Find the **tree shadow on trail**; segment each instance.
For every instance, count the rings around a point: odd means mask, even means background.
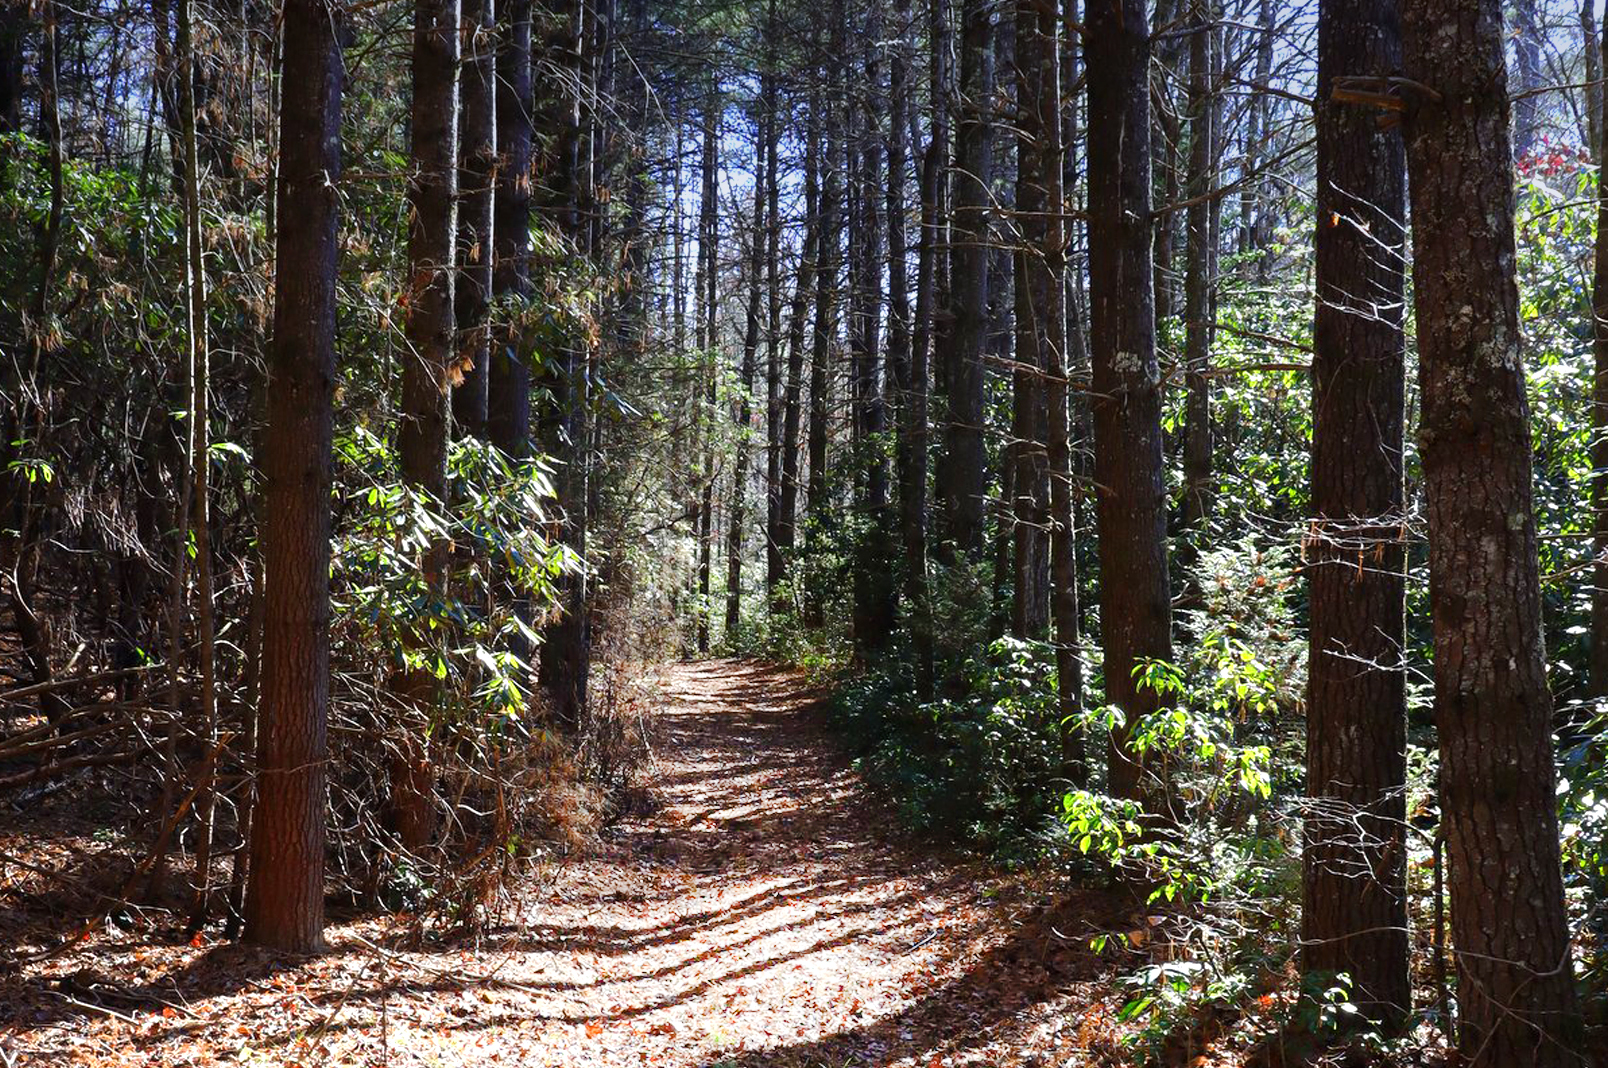
[[[1053,907],[1036,913],[1005,941],[986,952],[959,977],[924,992],[917,1001],[901,1011],[869,1021],[857,1027],[793,1043],[709,1056],[701,1068],[810,1068],[858,1066],[873,1068],[904,1061],[923,1067],[943,1056],[951,1063],[991,1064],[986,1049],[997,1044],[1020,1050],[1024,1031],[1043,1025],[1058,1000],[1069,1002],[1065,1011],[1087,1012],[1090,997],[1067,998],[1083,986],[1090,992],[1108,981],[1121,964],[1088,949],[1088,932],[1121,928],[1135,904],[1128,895],[1101,888],[1074,890]],[[1064,1056],[1070,1050],[1089,1051],[1092,1035],[1107,1031],[1080,1017],[1062,1019],[1059,1038],[1045,1035],[1040,1040]],[[1062,1061],[1025,1059],[1022,1064],[1054,1064]]]

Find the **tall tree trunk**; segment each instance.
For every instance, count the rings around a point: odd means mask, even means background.
[[[1089,226],[1095,464],[1101,581],[1101,624],[1107,699],[1124,713],[1125,724],[1113,731],[1109,753],[1111,793],[1136,799],[1145,788],[1144,759],[1128,743],[1136,722],[1159,707],[1159,695],[1140,689],[1134,672],[1148,659],[1172,660],[1160,387],[1152,293],[1150,206],[1149,28],[1144,0],[1092,2],[1087,11]]]
[[[813,290],[820,239],[818,159],[820,146],[820,120],[818,104],[812,102],[807,123],[804,181],[805,228],[790,309],[781,453],[781,485],[778,506],[777,542],[783,580],[787,577],[796,543],[799,487],[800,443],[803,419],[803,388],[805,336],[810,296]]]
[[[188,522],[193,537],[197,600],[196,647],[200,686],[196,733],[204,752],[212,752],[217,732],[211,532],[210,351],[207,313],[208,302],[196,124],[196,61],[193,30],[193,0],[180,0],[178,29],[185,184],[184,189],[187,359],[190,390],[188,423],[191,440],[192,501]],[[199,829],[195,857],[196,884],[190,922],[198,930],[209,907],[211,895],[210,875],[216,791],[210,774],[202,781],[194,806]]]
[[[335,323],[342,63],[338,38],[342,7],[327,0],[286,0],[283,16],[284,56],[277,208],[276,297],[269,371],[267,448],[263,458],[266,526],[263,533],[266,580],[257,783],[245,925],[246,940],[285,951],[312,952],[322,947],[330,604],[329,599]]]
[[[701,496],[698,513],[698,565],[697,578],[700,603],[697,630],[697,648],[701,654],[710,650],[711,577],[712,567],[714,493],[714,461],[713,422],[717,397],[717,351],[719,340],[718,192],[717,179],[719,134],[722,103],[718,86],[711,85],[704,115],[699,232],[699,264],[695,284],[699,301],[698,332],[704,400],[699,421],[706,428],[702,461]]]
[[[853,633],[856,654],[866,661],[884,652],[896,624],[897,598],[891,549],[896,535],[888,501],[888,471],[884,433],[886,421],[885,372],[881,338],[883,307],[883,210],[886,193],[882,172],[884,94],[880,58],[883,35],[880,11],[869,10],[863,36],[874,45],[867,51],[864,66],[865,91],[859,102],[860,121],[851,151],[857,162],[859,263],[855,293],[856,313],[852,326],[856,359],[855,420],[859,441],[857,465],[863,485],[861,538],[855,553]],[[890,125],[899,120],[889,112]]]
[[[553,403],[541,420],[544,451],[561,465],[555,480],[556,504],[562,516],[562,541],[577,561],[575,569],[559,577],[561,612],[546,629],[541,650],[540,680],[560,724],[579,724],[587,706],[591,641],[587,547],[590,452],[589,410],[590,344],[577,330],[558,344],[543,379]],[[590,8],[586,0],[566,0],[551,7],[544,52],[561,74],[543,113],[551,151],[543,171],[547,180],[540,207],[566,240],[570,252],[595,256],[598,222],[592,201],[593,123],[583,116],[582,101],[594,99],[596,70],[594,38],[588,31]]]
[[[457,168],[458,63],[461,12],[459,0],[415,0],[412,63],[413,95],[410,119],[412,175],[407,189],[411,221],[408,248],[409,271],[404,328],[409,350],[404,358],[397,444],[403,480],[438,503],[446,501],[450,394],[457,343],[454,314]],[[424,741],[413,723],[399,732],[390,759],[389,817],[405,850],[417,850],[428,844],[434,833],[433,773]],[[392,692],[427,718],[433,715],[437,692],[435,673],[424,665],[400,668],[389,681]],[[420,565],[424,580],[434,596],[443,593],[449,548],[445,540],[435,540],[426,548]],[[419,623],[408,629],[406,640],[414,652],[422,652],[434,630]]]
[[[818,214],[816,289],[810,372],[810,399],[808,441],[809,470],[806,489],[807,540],[812,547],[818,547],[825,537],[830,520],[829,477],[829,431],[831,363],[837,340],[841,207],[844,178],[841,155],[844,138],[841,59],[834,59],[829,65],[828,87],[823,94],[824,115],[823,174]],[[824,624],[824,600],[818,582],[811,582],[803,591],[805,625],[818,628]],[[833,54],[843,56],[842,2],[834,3]]]
[[[752,227],[748,265],[749,287],[740,375],[740,389],[735,416],[737,439],[727,537],[727,579],[725,625],[725,640],[729,647],[735,640],[740,629],[744,531],[746,520],[746,501],[752,442],[752,391],[754,386],[764,292],[764,271],[766,192],[762,177],[768,170],[769,139],[761,135],[756,144],[755,185]],[[763,78],[762,97],[769,97],[769,75]]]
[[[1057,11],[1039,0],[1018,0],[1015,11],[1018,128],[1015,204],[1017,236],[1014,249],[1015,347],[1011,448],[1015,452],[1013,630],[1018,637],[1040,639],[1049,636],[1051,591],[1048,573],[1039,567],[1052,533],[1049,449],[1050,419],[1046,391],[1051,364],[1062,362],[1065,336],[1061,184],[1062,176]]]
[[[465,434],[485,439],[487,435],[492,329],[489,315],[493,284],[494,194],[498,170],[495,0],[463,0],[465,51],[460,83],[461,121],[459,185],[460,193],[457,256],[460,265],[455,296],[455,315],[459,341],[458,358],[452,402],[454,420]]]
[[[890,118],[887,135],[888,166],[886,207],[889,255],[888,367],[897,408],[896,469],[906,625],[915,653],[914,673],[918,696],[928,697],[932,694],[933,652],[927,577],[927,498],[928,354],[931,331],[925,322],[932,314],[934,250],[930,229],[935,226],[936,188],[940,176],[936,144],[929,146],[920,174],[921,215],[917,275],[916,321],[913,325],[909,294],[906,190],[910,148],[914,142],[914,116],[909,87],[912,33],[910,0],[894,0],[895,42],[890,55]]]
[[[1189,50],[1189,151],[1186,197],[1194,201],[1187,210],[1185,302],[1185,409],[1183,529],[1199,539],[1205,536],[1203,526],[1212,508],[1212,430],[1210,422],[1210,377],[1212,314],[1211,287],[1213,216],[1219,209],[1210,196],[1214,180],[1214,116],[1216,105],[1211,63],[1213,18],[1209,0],[1190,0],[1192,31]]]
[[[766,532],[766,590],[771,600],[786,571],[780,535],[785,405],[785,381],[782,357],[781,223],[779,181],[779,116],[777,56],[775,38],[778,31],[777,0],[769,0],[766,23],[766,45],[765,126],[763,135],[767,144],[766,168],[763,177],[766,201],[765,263],[767,295],[766,358],[766,485],[767,489]]]
[[[1589,693],[1597,697],[1608,697],[1608,184],[1599,181],[1593,308],[1594,365],[1592,400],[1592,472],[1590,502],[1592,513],[1593,547],[1591,642],[1588,676]],[[1604,141],[1599,147],[1598,160],[1608,160],[1608,122],[1598,124]],[[1602,36],[1603,69],[1608,69],[1608,33]]]
[[[1056,658],[1058,713],[1061,722],[1062,773],[1073,786],[1084,787],[1088,780],[1088,758],[1081,720],[1083,693],[1080,616],[1076,541],[1077,521],[1072,450],[1071,374],[1087,364],[1076,300],[1081,284],[1068,278],[1082,273],[1068,266],[1068,227],[1063,213],[1053,217],[1045,248],[1057,239],[1053,227],[1060,225],[1059,258],[1047,252],[1046,263],[1051,271],[1060,270],[1061,346],[1048,345],[1046,366],[1047,454],[1050,481],[1051,563],[1051,611]],[[1056,44],[1060,82],[1057,88],[1059,175],[1048,179],[1047,200],[1065,209],[1071,206],[1075,172],[1071,165],[1077,130],[1077,100],[1072,94],[1076,71],[1073,27],[1078,16],[1077,0],[1064,0],[1059,16],[1064,38]]]
[[[1405,692],[1404,397],[1403,274],[1398,243],[1404,243],[1405,165],[1399,131],[1379,131],[1372,112],[1332,98],[1336,77],[1388,75],[1402,61],[1396,0],[1324,0],[1318,19],[1316,302],[1313,359],[1312,524],[1306,545],[1311,611],[1307,713],[1307,780],[1302,921],[1303,967],[1309,974],[1349,974],[1352,1000],[1368,1019],[1399,1027],[1410,1008],[1406,884],[1405,799],[1406,697]]]
[[[944,461],[939,475],[945,484],[943,496],[948,513],[945,538],[964,554],[977,559],[983,550],[987,492],[986,453],[984,435],[986,378],[983,355],[987,339],[990,284],[989,214],[992,171],[993,5],[986,0],[963,0],[959,56],[959,92],[962,111],[957,134],[951,264],[952,324],[944,339],[947,418],[944,439]]]
[[[497,5],[495,121],[498,158],[493,191],[492,299],[516,313],[530,296],[530,227],[533,108],[531,73],[531,0],[501,0]],[[490,443],[516,464],[529,458],[531,443],[531,383],[527,340],[520,325],[522,316],[510,313],[502,327],[494,326],[488,369],[486,433]],[[505,584],[514,614],[528,625],[533,620],[528,598]],[[521,631],[508,638],[509,652],[523,663],[529,663],[533,649]]]
[[[929,368],[929,410],[935,397],[939,402],[938,420],[947,426],[947,410],[949,333],[953,330],[951,280],[951,108],[954,89],[951,51],[950,0],[928,0],[928,25],[930,140],[923,161],[923,239],[929,278],[927,302],[923,305],[919,282],[913,351],[927,353]],[[940,446],[933,454],[932,513],[945,518],[935,539],[929,534],[930,554],[946,566],[954,562],[953,543],[944,532],[952,507],[949,498],[949,455],[940,435]],[[931,438],[932,415],[929,411],[928,431]]]
[[[517,304],[529,297],[530,174],[532,149],[531,0],[502,0],[496,12],[499,24],[495,103],[496,135],[500,161],[493,194],[493,297],[499,301]],[[495,336],[488,383],[488,435],[492,444],[516,461],[527,457],[530,450],[530,374],[524,337],[512,321]]]
[[[1575,991],[1561,873],[1552,745],[1552,714],[1542,634],[1529,418],[1520,348],[1509,105],[1499,0],[1403,0],[1403,74],[1430,91],[1408,90],[1405,124],[1414,250],[1413,276],[1422,397],[1421,452],[1426,490],[1441,798],[1459,989],[1459,1049],[1471,1067],[1578,1065],[1584,1041]]]

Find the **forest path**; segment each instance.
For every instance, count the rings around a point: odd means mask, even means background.
[[[712,660],[674,665],[662,671],[654,725],[653,806],[613,828],[598,848],[523,895],[516,918],[469,947],[377,950],[374,921],[331,927],[329,954],[286,971],[234,946],[172,951],[145,990],[170,1005],[133,1024],[101,1019],[53,1055],[49,1063],[181,1064],[368,1065],[674,1066],[678,1068],[805,1068],[1118,1063],[1091,1049],[1109,1029],[1108,1007],[1090,1003],[1101,966],[1084,949],[1090,930],[1124,922],[1098,895],[1078,895],[1045,914],[1023,886],[900,837],[891,812],[869,797],[821,721],[818,697],[797,674],[749,662]]]

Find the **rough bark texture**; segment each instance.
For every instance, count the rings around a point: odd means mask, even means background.
[[[411,159],[413,171],[407,192],[411,219],[408,248],[410,278],[404,309],[408,350],[404,355],[397,447],[403,479],[440,502],[446,500],[450,394],[457,340],[454,315],[457,169],[457,67],[460,33],[458,0],[416,0],[412,58]],[[406,732],[390,757],[389,819],[405,849],[421,849],[433,837],[433,775],[424,740]],[[429,716],[437,688],[434,672],[422,667],[399,670],[389,683],[394,694]],[[438,540],[427,549],[420,564],[425,580],[434,591],[442,591],[448,545]],[[417,645],[425,641],[423,628],[410,639]]]
[[[342,65],[336,36],[340,8],[324,0],[287,0],[284,9],[284,55],[276,255],[278,278],[268,384],[264,556],[267,571],[257,781],[245,930],[247,940],[281,950],[311,952],[322,947],[329,644],[329,583],[337,243]]]
[[[453,301],[456,208],[459,0],[416,0],[413,39],[413,96],[411,113],[412,169],[407,195],[411,219],[408,247],[410,277],[405,306],[405,332],[410,350],[403,358],[402,408],[399,417],[399,451],[403,477],[439,499],[445,497],[449,383],[455,348]]]
[[[1514,202],[1501,3],[1496,0],[1407,0],[1402,5],[1404,75],[1429,89],[1408,91],[1405,124],[1414,247],[1414,290],[1422,392],[1421,451],[1426,489],[1435,670],[1435,707],[1441,754],[1440,787],[1459,989],[1459,1048],[1469,1066],[1580,1064],[1582,1034],[1573,982],[1560,864],[1551,739],[1552,714],[1542,639],[1528,409],[1521,358],[1515,266]]]
[[[1110,788],[1117,796],[1138,797],[1143,777],[1141,763],[1127,743],[1134,722],[1159,706],[1156,694],[1138,689],[1133,671],[1147,658],[1172,660],[1159,371],[1156,353],[1151,261],[1150,204],[1149,31],[1144,0],[1090,0],[1086,16],[1089,128],[1088,133],[1090,280],[1096,490],[1101,572],[1101,624],[1107,697],[1126,715],[1126,726],[1113,732],[1110,756]]]
[[[1335,78],[1387,74],[1400,66],[1400,31],[1395,0],[1326,0],[1320,9],[1317,156],[1316,306],[1313,363],[1312,523],[1306,543],[1311,611],[1307,716],[1307,781],[1302,922],[1303,966],[1308,973],[1349,973],[1352,999],[1369,1018],[1399,1026],[1410,1006],[1406,891],[1405,784],[1406,709],[1403,503],[1404,341],[1402,329],[1405,165],[1399,132],[1379,130],[1372,110],[1332,99]]]
[[[960,15],[959,84],[962,111],[957,130],[951,245],[952,323],[943,340],[947,415],[940,479],[944,482],[943,499],[949,516],[945,538],[963,553],[976,557],[982,553],[987,497],[984,427],[986,376],[982,357],[988,334],[989,274],[988,222],[992,168],[993,10],[989,0],[964,0]]]
[[[457,373],[460,379],[453,392],[453,417],[463,433],[486,438],[492,341],[489,311],[492,292],[494,199],[497,170],[496,109],[495,0],[463,0],[464,57],[460,83],[461,117],[459,186],[460,198],[457,257],[460,264],[454,303],[459,344]]]

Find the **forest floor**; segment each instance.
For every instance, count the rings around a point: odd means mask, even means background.
[[[1112,1045],[1111,964],[1088,951],[1091,934],[1133,926],[1133,900],[1097,890],[1051,890],[1030,877],[1004,875],[902,836],[891,813],[868,793],[823,725],[818,696],[795,674],[744,661],[707,661],[667,667],[659,682],[649,804],[608,831],[598,846],[523,889],[511,919],[472,941],[409,947],[390,916],[337,921],[329,929],[330,952],[313,960],[289,959],[202,938],[189,945],[128,933],[102,932],[65,953],[0,974],[0,1065],[481,1065],[718,1068],[844,1068],[850,1066],[1106,1065],[1132,1063],[1135,1053]]]

